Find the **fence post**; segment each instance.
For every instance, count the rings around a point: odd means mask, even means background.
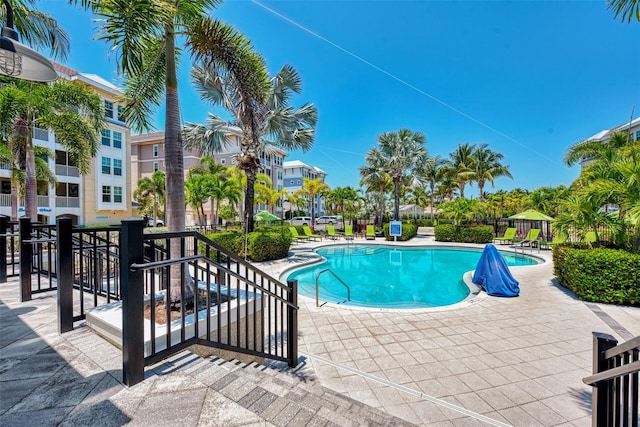
[[[298,321],[297,317],[298,313],[297,309],[287,305],[287,354],[289,367],[295,367],[298,363]],[[288,301],[295,306],[297,306],[297,280],[291,280],[286,282],[290,289],[288,293]]]
[[[33,248],[32,244],[26,241],[31,241],[31,221],[29,217],[20,217],[19,222],[20,250],[20,271],[21,293],[21,302],[23,302],[31,300],[31,283]]]
[[[123,381],[125,385],[132,386],[144,380],[144,272],[141,270],[133,272],[129,269],[132,263],[143,263],[143,235],[144,221],[140,219],[127,219],[122,221],[120,244],[120,269],[122,300],[122,316]]]
[[[8,217],[0,214],[0,283],[7,283],[7,237],[6,237],[8,221]]]
[[[592,387],[592,427],[607,425],[607,418],[609,415],[609,410],[608,406],[609,400],[611,381],[603,381]],[[597,332],[593,332],[593,374],[599,373],[609,368],[607,361],[604,357],[605,351],[616,346],[618,341],[612,336],[608,334]]]
[[[72,234],[72,219],[68,217],[62,217],[57,220],[56,227],[56,240],[57,254],[56,258],[57,284],[58,327],[59,333],[63,333],[73,330],[73,276],[74,272],[73,257]]]

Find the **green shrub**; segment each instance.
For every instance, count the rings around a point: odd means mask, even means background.
[[[493,226],[457,226],[449,224],[443,224],[437,226],[434,228],[435,240],[445,242],[454,242],[477,243],[482,244],[492,242],[494,235]]]
[[[249,260],[257,262],[285,258],[288,254],[292,239],[288,229],[283,228],[275,232],[253,232],[246,235],[235,231],[211,233],[206,236],[216,244],[229,251],[243,258],[246,256]],[[204,253],[204,244],[201,243],[200,252]]]
[[[416,236],[417,234],[418,226],[412,223],[408,223],[402,222],[402,235],[397,238],[397,240],[402,241],[406,241]],[[389,241],[393,241],[394,237],[389,235],[389,223],[385,223],[383,226],[383,231],[385,238]]]
[[[582,300],[596,302],[640,306],[640,255],[618,250],[603,248],[587,249],[583,246],[571,245],[555,245],[553,249],[554,272],[559,283],[572,291]]]

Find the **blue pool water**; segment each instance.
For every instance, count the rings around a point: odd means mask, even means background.
[[[319,282],[320,303],[327,302],[379,308],[423,308],[443,306],[463,301],[471,292],[462,279],[463,273],[475,269],[482,250],[447,248],[403,248],[382,246],[348,245],[317,249],[317,253],[326,258],[326,262],[297,270],[288,275],[287,280],[298,280],[300,294],[315,298],[315,282],[317,274],[323,270],[329,268],[348,285],[351,291],[351,301],[347,301],[347,292],[345,287],[328,272],[321,274]],[[503,253],[507,266],[533,265],[539,263],[534,258]]]

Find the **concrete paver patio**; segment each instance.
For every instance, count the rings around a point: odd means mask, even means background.
[[[314,300],[300,296],[299,330],[301,365],[293,371],[278,365],[267,368],[210,358],[205,360],[186,351],[147,370],[144,382],[128,389],[121,384],[122,353],[83,326],[61,336],[56,331],[55,294],[37,294],[31,302],[20,303],[17,279],[0,286],[0,425],[294,425],[414,425],[431,426],[503,425],[525,426],[590,425],[590,390],[581,380],[591,373],[592,330],[609,333],[623,341],[640,334],[640,309],[583,303],[554,283],[549,251],[542,251],[539,256],[547,261],[539,266],[512,268],[512,273],[520,282],[521,295],[517,298],[492,298],[482,294],[474,300],[449,308],[426,310],[387,310],[351,308],[328,303],[316,309]],[[313,249],[329,241],[295,244],[288,259],[260,264],[276,278],[293,266],[317,259]],[[437,245],[430,236],[420,236],[402,245]],[[373,242],[356,239],[354,245]],[[387,243],[377,238],[374,244]]]

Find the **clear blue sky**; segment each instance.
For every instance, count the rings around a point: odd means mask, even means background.
[[[635,106],[634,118],[640,115],[640,22],[622,23],[608,12],[604,1],[226,1],[212,15],[240,29],[264,56],[273,75],[287,62],[296,68],[303,78],[303,91],[294,103],[313,102],[320,112],[315,145],[309,153],[291,152],[288,160],[298,159],[328,171],[327,182],[332,186],[359,186],[358,168],[364,164],[364,156],[381,133],[406,128],[426,134],[429,154],[447,156],[459,143],[488,143],[490,148],[505,155],[503,162],[511,167],[514,180],[499,178],[494,189],[531,188],[569,184],[578,176],[578,168],[566,168],[561,161],[568,146],[595,133],[628,121]],[[89,15],[59,0],[38,3],[37,7],[55,16],[71,36],[72,50],[67,65],[82,72],[95,73],[115,82],[115,58],[103,42],[93,40],[97,27]],[[212,108],[200,102],[188,83],[189,59],[185,54],[181,68],[181,102],[183,121],[202,122]],[[158,128],[163,126],[162,112],[156,121]],[[467,192],[477,198],[477,187]]]

